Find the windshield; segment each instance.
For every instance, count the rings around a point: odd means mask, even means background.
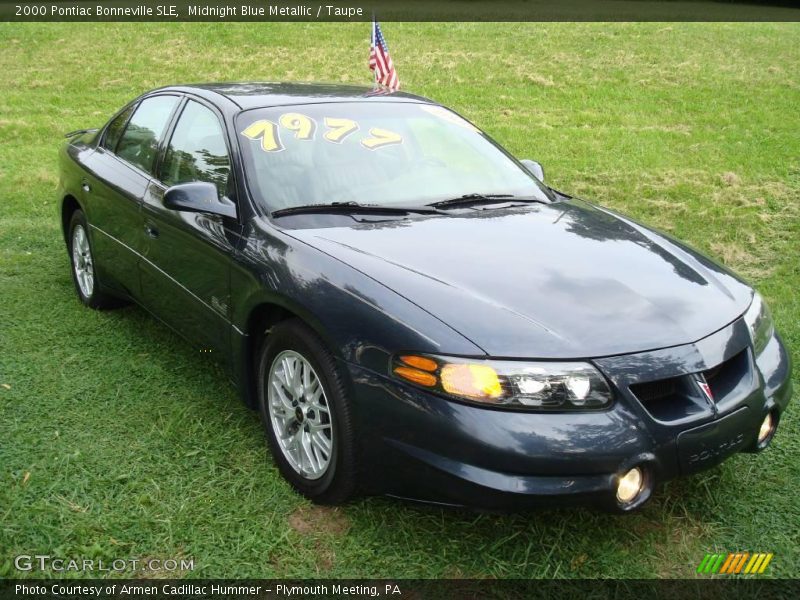
[[[250,187],[257,200],[269,211],[309,205],[348,202],[383,206],[402,205],[421,205],[471,194],[511,195],[548,201],[542,185],[476,128],[452,112],[442,107],[416,103],[352,102],[279,107],[245,111],[236,118],[237,131]]]

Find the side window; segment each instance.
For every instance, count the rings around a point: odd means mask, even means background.
[[[129,118],[136,107],[135,103],[121,113],[110,123],[106,129],[104,140],[102,146],[113,152],[115,150],[124,128]]]
[[[188,101],[175,128],[160,169],[160,179],[167,186],[196,181],[210,182],[216,185],[220,195],[231,195],[228,189],[229,178],[231,167],[223,129],[217,117],[212,111],[196,102]]]
[[[177,96],[157,96],[145,99],[141,102],[131,118],[117,146],[116,154],[121,158],[140,168],[146,172],[151,172],[158,149],[159,142],[162,138],[170,116],[178,101]]]

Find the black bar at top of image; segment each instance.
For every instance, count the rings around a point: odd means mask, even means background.
[[[60,0],[32,1],[0,0],[0,21],[100,22],[179,21],[277,21],[325,21],[330,22],[369,21],[376,12],[381,21],[481,21],[507,22],[549,21],[800,21],[800,1],[796,0],[362,0],[315,0],[166,0],[154,2],[150,0]]]
[[[255,600],[325,598],[347,599],[366,598],[407,600],[485,598],[539,600],[573,599],[590,600],[609,598],[642,600],[693,599],[716,600],[786,600],[800,597],[800,580],[745,578],[728,578],[677,580],[389,580],[186,580],[59,579],[38,580],[32,579],[0,580],[0,600],[72,600],[95,599],[132,600],[136,599],[157,600]]]

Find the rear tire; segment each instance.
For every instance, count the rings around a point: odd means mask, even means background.
[[[300,321],[294,319],[277,324],[267,337],[260,350],[258,376],[258,402],[270,450],[281,475],[300,493],[319,504],[341,504],[354,496],[356,487],[355,434],[352,422],[350,403],[346,394],[343,374],[335,359],[316,334]]]
[[[119,306],[123,303],[118,299],[103,292],[100,287],[96,274],[94,256],[89,235],[89,227],[84,213],[80,210],[76,210],[71,217],[68,232],[67,244],[70,260],[72,277],[79,300],[85,305],[94,309],[107,309]]]

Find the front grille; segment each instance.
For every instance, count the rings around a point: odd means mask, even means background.
[[[669,378],[635,385],[631,387],[637,397],[643,402],[649,405],[653,405],[672,402],[678,397],[681,386],[681,378]]]
[[[697,375],[685,375],[631,385],[630,390],[648,412],[656,419],[666,422],[677,421],[712,411],[707,401],[695,381]],[[718,407],[736,401],[746,393],[747,385],[750,381],[750,361],[747,349],[716,366],[702,372]]]
[[[708,370],[703,373],[708,384],[716,401],[719,402],[731,394],[742,381],[744,377],[749,371],[749,359],[747,349],[717,366]]]
[[[690,380],[685,376],[671,378],[637,384],[630,386],[631,391],[653,417],[661,421],[675,421],[707,411],[708,407],[704,400],[696,393]]]

